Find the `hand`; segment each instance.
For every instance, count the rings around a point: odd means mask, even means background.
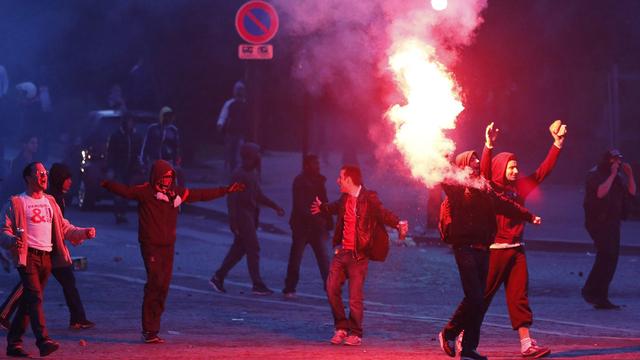
[[[90,239],[91,239],[95,238],[96,234],[96,229],[92,227],[91,228],[87,228],[85,233],[87,238]]]
[[[310,207],[310,210],[311,214],[316,215],[320,213],[321,211],[320,206],[321,208],[322,203],[320,199],[316,196],[315,200],[312,203]]]
[[[403,220],[398,223],[399,240],[403,240],[405,239],[408,232],[409,227],[408,226],[408,221],[404,220]]]
[[[556,120],[550,125],[549,130],[551,134],[554,139],[554,144],[559,147],[562,147],[567,131],[567,127],[564,123],[563,125],[561,120]]]
[[[541,217],[537,216],[534,216],[532,220],[532,224],[537,225],[541,225],[542,221]]]
[[[499,128],[495,127],[494,126],[494,122],[492,122],[486,127],[485,134],[485,144],[487,148],[491,148],[493,147],[496,140],[499,132]]]
[[[234,183],[227,187],[227,193],[241,192],[245,190],[245,184],[236,182],[234,182]]]
[[[633,172],[632,168],[629,163],[624,163],[620,166],[622,166],[622,170],[625,175],[628,178],[632,178],[633,176]]]
[[[610,171],[611,169],[611,174],[609,174],[614,176],[617,175],[620,165],[620,163],[616,161],[612,163],[611,166]]]
[[[285,215],[285,210],[282,208],[280,207],[276,209],[276,212],[279,217],[281,217]]]

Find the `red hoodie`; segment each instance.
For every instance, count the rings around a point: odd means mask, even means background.
[[[488,174],[492,181],[492,185],[496,192],[500,193],[513,200],[523,206],[528,195],[550,174],[556,163],[561,149],[552,144],[546,157],[533,174],[525,177],[520,177],[515,181],[508,181],[505,176],[507,164],[510,160],[517,160],[513,153],[504,152],[500,153],[493,158],[491,162],[491,168],[487,170],[485,162],[481,164],[483,174]],[[517,244],[522,241],[525,222],[520,219],[514,218],[503,212],[497,211],[496,215],[497,227],[497,231],[494,242],[496,243]],[[490,157],[492,150],[486,147],[483,150],[483,156]]]
[[[174,200],[178,195],[185,202],[207,201],[227,195],[226,187],[203,189],[189,189],[175,186],[175,172],[169,163],[163,160],[156,160],[151,168],[150,181],[140,185],[130,186],[110,181],[106,181],[102,184],[107,190],[125,198],[138,201],[138,212],[139,242],[144,245],[163,246],[173,246],[176,240],[176,232],[178,209],[174,204]],[[153,184],[168,171],[171,171],[173,178],[172,186],[165,194],[168,200],[158,199],[158,193]]]

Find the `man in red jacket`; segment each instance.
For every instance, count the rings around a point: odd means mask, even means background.
[[[100,184],[111,192],[125,198],[138,201],[138,207],[139,229],[138,234],[141,252],[144,262],[147,275],[147,281],[145,285],[142,312],[143,342],[148,343],[161,343],[165,341],[158,336],[160,325],[160,319],[162,314],[171,279],[176,235],[178,208],[181,203],[212,200],[233,192],[243,191],[243,184],[235,183],[228,187],[223,187],[207,189],[189,189],[175,186],[176,172],[166,160],[156,160],[151,169],[150,182],[134,186],[130,186],[110,181],[104,181]]]
[[[522,357],[537,358],[550,354],[550,348],[537,345],[535,340],[530,337],[529,327],[532,323],[532,312],[529,306],[528,293],[528,272],[523,240],[525,221],[514,218],[497,210],[496,218],[497,224],[497,232],[494,240],[490,247],[489,269],[485,294],[485,314],[489,307],[493,297],[504,282],[508,309],[513,329],[518,331],[521,345],[521,353]],[[557,119],[549,128],[554,141],[545,159],[534,173],[525,177],[520,177],[517,159],[513,153],[503,152],[495,156],[492,160],[490,169],[482,169],[482,173],[488,173],[494,188],[497,192],[505,195],[524,207],[526,197],[549,175],[556,163],[568,129]],[[488,136],[489,133],[498,133],[488,129],[482,157],[491,155],[496,136]]]

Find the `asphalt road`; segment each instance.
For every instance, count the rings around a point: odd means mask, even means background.
[[[88,258],[88,270],[77,272],[78,285],[89,319],[98,324],[93,330],[68,330],[68,313],[60,287],[52,277],[45,292],[45,309],[50,335],[61,343],[61,349],[48,358],[81,359],[144,359],[150,358],[229,359],[447,359],[439,348],[436,336],[462,297],[458,275],[451,252],[443,246],[406,247],[394,246],[386,263],[371,263],[365,291],[366,307],[362,347],[332,346],[328,341],[333,331],[331,313],[323,292],[320,277],[311,250],[305,253],[297,299],[285,300],[280,292],[283,286],[290,241],[287,235],[260,231],[262,277],[276,293],[265,297],[251,295],[250,282],[244,260],[232,270],[226,282],[227,294],[214,293],[207,282],[213,271],[219,266],[231,242],[226,224],[219,219],[185,213],[181,214],[172,285],[163,318],[161,335],[168,341],[160,345],[142,344],[140,338],[140,311],[145,274],[137,242],[137,220],[135,214],[129,214],[130,224],[116,226],[109,211],[79,212],[72,209],[66,215],[76,225],[97,227],[98,237],[72,250],[74,255]],[[638,284],[640,260],[639,256],[622,256],[611,291],[612,301],[626,305],[618,311],[598,311],[584,303],[578,294],[593,261],[593,255],[581,252],[553,252],[529,251],[528,255],[530,274],[530,296],[535,318],[532,333],[538,342],[552,348],[552,359],[640,359],[640,288]],[[520,359],[517,334],[510,327],[502,290],[497,296],[484,322],[479,350],[493,359]],[[5,295],[17,280],[16,272],[0,276],[0,287]],[[28,353],[37,354],[33,336],[29,329],[24,343]]]

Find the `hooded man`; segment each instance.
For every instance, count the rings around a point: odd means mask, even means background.
[[[101,185],[115,194],[138,202],[138,238],[147,276],[147,281],[145,285],[142,309],[142,334],[144,343],[161,343],[165,341],[158,336],[160,322],[171,279],[176,235],[178,208],[183,202],[189,203],[199,201],[206,201],[218,198],[230,193],[242,191],[243,185],[236,183],[226,187],[203,189],[189,189],[181,187],[175,185],[176,172],[166,160],[156,160],[152,165],[149,182],[140,185],[132,186],[110,181],[103,181]]]
[[[449,356],[454,357],[456,352],[454,340],[464,330],[460,353],[461,359],[483,360],[487,358],[475,351],[479,343],[480,331],[483,318],[483,300],[489,261],[489,246],[496,231],[496,223],[495,216],[497,209],[519,220],[540,224],[540,219],[512,200],[495,193],[484,178],[480,177],[480,161],[474,151],[465,151],[455,157],[455,166],[461,169],[470,168],[471,172],[468,185],[454,180],[443,181],[442,187],[447,196],[442,205],[440,215],[440,229],[443,240],[452,246],[464,293],[464,297],[451,319],[438,336],[442,350]],[[490,158],[483,158],[483,161],[488,162]]]
[[[260,276],[259,261],[260,248],[256,232],[259,224],[259,205],[270,207],[280,216],[284,216],[285,212],[283,208],[264,195],[260,187],[256,170],[260,165],[261,160],[258,145],[253,143],[245,143],[241,149],[241,155],[242,165],[232,174],[232,181],[243,183],[246,187],[244,192],[230,195],[227,200],[230,229],[234,236],[234,240],[220,267],[215,272],[209,281],[213,289],[221,293],[226,293],[224,286],[224,280],[230,270],[246,255],[249,273],[253,284],[252,291],[254,295],[269,295],[274,292],[267,287]]]
[[[175,115],[171,107],[165,106],[160,110],[159,117],[159,122],[149,126],[145,135],[140,153],[140,163],[145,164],[151,164],[160,159],[167,161],[173,166],[179,166],[181,162],[180,151],[180,138],[178,128],[174,125]]]
[[[531,338],[529,329],[533,320],[528,298],[528,270],[524,248],[523,237],[525,222],[498,210],[496,214],[497,230],[494,240],[490,247],[490,256],[484,304],[486,313],[490,305],[493,297],[504,282],[508,310],[513,329],[518,331],[521,345],[521,356],[529,358],[537,358],[548,355],[551,351],[548,347],[540,346]],[[505,152],[500,153],[493,158],[490,166],[483,167],[482,172],[488,174],[493,187],[497,192],[506,196],[523,206],[527,197],[551,172],[557,161],[568,129],[559,119],[550,124],[549,130],[554,140],[546,157],[534,173],[523,178],[519,174],[517,158],[513,153]],[[497,137],[498,129],[494,130],[492,122],[487,128],[485,135],[485,146],[482,155],[491,158],[493,146]]]
[[[636,185],[632,168],[628,163],[624,163],[622,154],[615,148],[606,152],[597,166],[590,170],[587,176],[584,202],[585,226],[596,247],[596,258],[591,271],[582,290],[582,295],[586,302],[593,304],[596,309],[620,309],[619,305],[612,304],[608,297],[609,286],[614,276],[618,261],[620,245],[620,231],[621,221],[627,219],[628,205],[636,195]]]

